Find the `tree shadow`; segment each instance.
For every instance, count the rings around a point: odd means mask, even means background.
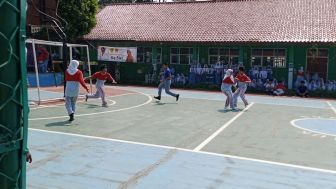
[[[60,127],[64,126],[68,126],[79,125],[77,124],[72,123],[74,122],[66,121],[58,121],[60,122],[55,122],[46,124],[45,126],[47,127],[62,126]]]

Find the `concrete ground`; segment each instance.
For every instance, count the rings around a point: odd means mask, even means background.
[[[299,188],[336,188],[336,166],[334,162],[336,155],[335,145],[336,141],[336,101],[324,100],[248,95],[250,105],[244,110],[240,102],[240,111],[224,111],[224,95],[218,93],[181,90],[176,91],[182,95],[180,101],[176,102],[175,98],[164,96],[161,102],[152,99],[157,89],[137,87],[114,87],[106,87],[110,107],[103,108],[99,99],[78,102],[74,123],[69,123],[63,103],[32,108],[30,115],[29,145],[34,157],[34,163],[28,166],[27,176],[28,188],[139,188],[150,189],[165,188],[169,189],[192,188]]]

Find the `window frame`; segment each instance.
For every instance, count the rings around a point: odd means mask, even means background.
[[[264,65],[264,59],[268,57],[272,57],[270,58],[273,59],[271,67],[274,68],[278,68],[282,69],[287,68],[287,48],[251,48],[251,57],[250,66],[252,67],[256,66],[253,62],[254,58],[260,58],[261,60],[260,66],[258,63],[257,67],[258,66],[264,67],[269,65]],[[266,55],[264,55],[264,50],[273,50],[273,54],[272,56]],[[253,53],[254,50],[261,50],[261,55],[258,55],[254,56]],[[280,62],[281,58],[283,58],[284,63],[281,63],[285,65],[280,66],[276,64],[281,64],[278,62],[276,63],[277,58]],[[279,50],[284,50],[284,55],[277,55],[279,54]]]
[[[193,47],[179,47],[173,46],[175,47],[170,47],[170,64],[174,64],[187,65],[191,65],[193,61],[193,51],[194,51]],[[188,62],[187,64],[183,63],[181,63],[181,55],[184,56],[189,56],[188,58]],[[181,49],[185,49],[183,48],[188,49],[189,49],[189,54],[181,54]],[[176,64],[174,61],[174,63],[172,62],[173,56],[177,56],[177,60]],[[172,53],[172,49],[178,49],[177,55],[176,53]]]

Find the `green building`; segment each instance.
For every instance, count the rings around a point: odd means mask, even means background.
[[[215,64],[219,62],[232,65],[242,64],[248,69],[255,66],[272,68],[274,78],[286,80],[289,88],[291,88],[296,78],[296,71],[302,67],[305,72],[318,75],[325,80],[336,80],[336,1],[331,0],[224,0],[219,2],[198,2],[151,4],[123,4],[107,6],[98,13],[96,27],[83,38],[97,48],[91,50],[95,54],[92,58],[97,60],[97,53],[100,46],[113,47],[125,47],[136,48],[136,63],[120,63],[120,77],[121,81],[138,82],[144,80],[144,74],[152,70],[153,64],[165,62],[170,63],[177,71],[188,75],[190,66],[197,63],[204,64]],[[113,65],[115,61],[98,61]]]

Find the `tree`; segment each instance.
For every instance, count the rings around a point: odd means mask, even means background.
[[[93,27],[95,27],[96,23],[96,16],[98,8],[98,1],[96,0],[60,0],[59,5],[58,14],[68,22],[68,23],[65,28],[65,32],[69,41],[75,41],[80,37],[90,32]]]

